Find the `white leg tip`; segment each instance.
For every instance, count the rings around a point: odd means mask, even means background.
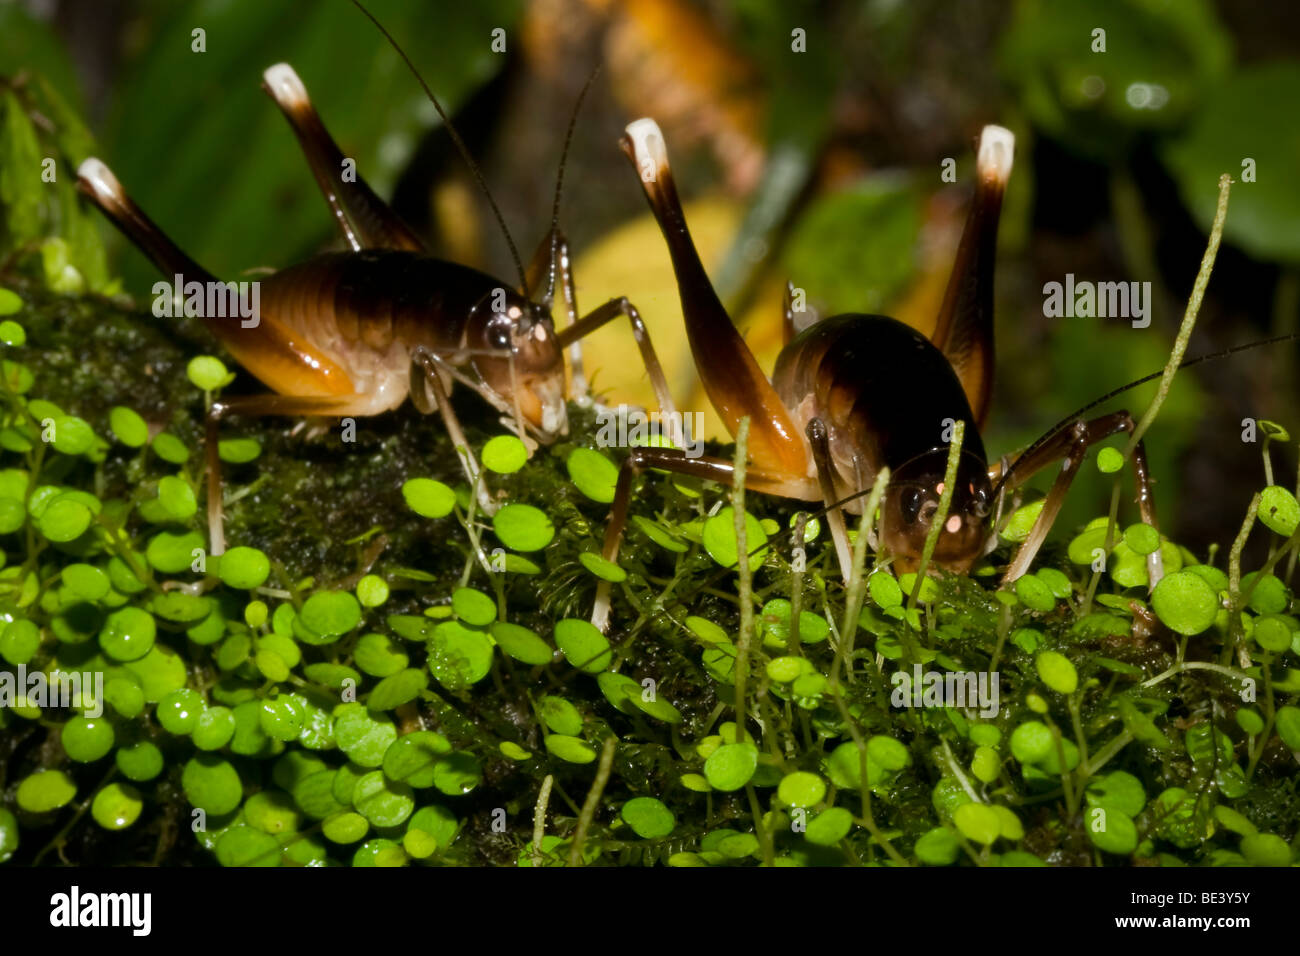
[[[78,179],[86,187],[102,202],[120,202],[124,194],[121,184],[111,170],[99,158],[89,157],[80,164],[77,171]]]
[[[309,104],[310,100],[304,83],[293,68],[287,63],[282,62],[267,68],[263,74],[265,86],[277,103],[285,107],[296,107]]]
[[[983,128],[980,137],[977,160],[977,166],[982,177],[995,179],[1004,186],[1009,178],[1013,164],[1015,137],[1013,133],[1004,127],[993,125],[988,125]]]
[[[649,118],[643,118],[632,122],[624,129],[632,147],[634,160],[645,182],[648,175],[653,179],[668,170],[668,159],[664,138],[660,129],[655,121]]]

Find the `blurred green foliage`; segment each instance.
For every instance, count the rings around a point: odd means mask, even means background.
[[[388,193],[422,134],[440,121],[393,49],[350,3],[204,3],[148,4],[133,27],[132,48],[113,89],[99,154],[143,207],[188,253],[216,275],[229,278],[255,266],[281,267],[299,260],[330,236],[330,223],[311,185],[311,178],[287,123],[260,87],[262,70],[277,62],[289,62],[303,78],[319,111],[347,156],[356,159],[359,172],[382,193]],[[522,4],[517,0],[480,0],[431,25],[431,6],[402,0],[374,0],[367,5],[401,43],[449,112],[505,63],[490,47],[491,30],[513,26]],[[12,5],[0,9],[0,77],[28,69],[49,79],[71,103],[79,102],[72,67],[51,30]],[[143,290],[156,280],[156,268],[132,250],[120,268],[130,290]],[[60,143],[67,178],[92,147],[88,139]],[[203,30],[203,52],[196,52],[198,29]]]

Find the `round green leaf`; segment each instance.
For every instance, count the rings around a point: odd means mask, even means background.
[[[1049,587],[1033,573],[1023,576],[1015,581],[1014,586],[1015,593],[1021,602],[1031,610],[1041,612],[1050,612],[1055,605],[1055,599]]]
[[[342,844],[352,843],[363,838],[369,829],[369,823],[363,816],[354,812],[342,812],[325,820],[322,826],[322,832],[331,842]]]
[[[1001,824],[998,814],[988,805],[970,802],[958,807],[953,813],[953,821],[963,836],[972,841],[990,846],[1000,835]]]
[[[143,447],[148,442],[148,426],[142,417],[132,409],[122,406],[116,406],[110,410],[109,425],[110,429],[120,442],[128,447],[137,448]]]
[[[455,505],[455,494],[452,489],[442,482],[426,478],[416,478],[405,481],[401,490],[408,506],[415,513],[428,518],[441,518],[451,513]]]
[[[705,761],[704,774],[710,785],[715,789],[729,792],[737,790],[744,786],[753,776],[758,764],[758,751],[753,743],[747,741],[743,743],[725,744],[717,748]]]
[[[182,773],[182,787],[190,804],[216,817],[230,812],[238,806],[242,798],[242,786],[238,773],[228,761],[211,754],[200,754],[193,757],[186,763]]]
[[[406,669],[382,679],[370,693],[366,703],[370,709],[378,711],[393,710],[416,699],[428,687],[428,679],[422,670]]]
[[[435,764],[433,775],[434,787],[444,794],[455,796],[467,794],[477,787],[482,779],[482,769],[477,758],[471,754],[463,752],[454,752],[446,755]]]
[[[580,447],[573,450],[566,459],[566,466],[570,479],[585,496],[595,501],[607,504],[613,501],[619,472],[618,467],[598,451]]]
[[[170,518],[177,521],[185,521],[194,515],[197,510],[196,496],[191,486],[184,480],[176,476],[166,476],[159,481],[158,490],[158,500]]]
[[[571,665],[587,673],[595,674],[608,669],[612,662],[611,648],[608,639],[588,621],[577,619],[565,619],[556,623],[554,633],[556,645]]]
[[[556,530],[549,517],[540,509],[524,504],[507,504],[492,517],[493,531],[506,547],[516,551],[531,552],[543,549],[552,541]]]
[[[1072,694],[1078,685],[1078,675],[1074,666],[1067,657],[1055,651],[1043,651],[1035,658],[1035,667],[1039,676],[1051,689],[1063,694]]]
[[[1200,633],[1212,625],[1219,608],[1217,592],[1200,575],[1187,571],[1180,571],[1166,576],[1156,585],[1151,598],[1151,607],[1163,623],[1177,633],[1190,636]]]
[[[188,460],[189,450],[179,438],[167,432],[160,432],[154,438],[152,444],[153,451],[163,460],[176,465],[184,464]]]
[[[660,839],[669,835],[675,827],[676,821],[674,814],[658,799],[651,797],[637,797],[624,803],[621,812],[622,819],[643,839]]]
[[[849,811],[841,807],[831,807],[808,822],[804,836],[811,843],[822,846],[833,846],[845,838],[853,828],[853,816]]]
[[[243,546],[231,547],[220,556],[217,571],[218,576],[228,586],[243,590],[250,590],[261,586],[269,576],[270,564],[268,557],[259,549]]]
[[[487,469],[500,474],[510,474],[518,471],[526,463],[528,456],[527,448],[519,438],[513,435],[501,435],[494,437],[487,442],[482,451],[482,463]]]
[[[139,608],[128,606],[112,612],[108,615],[98,637],[99,644],[106,655],[114,661],[127,662],[139,660],[149,653],[154,646],[156,627],[153,617]]]
[[[725,507],[705,521],[702,536],[703,545],[715,562],[726,568],[737,566],[739,561],[733,508]],[[754,571],[761,567],[767,555],[767,537],[757,519],[746,512],[745,517],[746,551],[750,553],[749,562],[750,571]]]
[[[34,814],[45,813],[67,805],[76,794],[76,787],[67,774],[58,770],[43,770],[32,774],[21,781],[16,794],[16,802],[21,809]]]
[[[128,746],[120,747],[115,753],[115,762],[120,772],[130,780],[140,782],[154,779],[163,770],[164,758],[160,749],[151,742],[142,740]]]
[[[428,666],[431,673],[445,688],[458,689],[477,683],[490,673],[492,660],[492,644],[486,633],[465,627],[458,621],[445,621],[436,627],[429,645]]]
[[[413,789],[407,784],[388,780],[382,771],[377,770],[363,776],[356,782],[352,801],[356,811],[377,827],[397,826],[404,822],[414,811]]]
[[[312,643],[330,643],[357,626],[362,618],[360,604],[352,593],[345,591],[322,591],[311,595],[304,603],[298,616],[298,622],[317,638],[307,642]]]
[[[175,735],[188,735],[197,727],[204,705],[203,697],[196,691],[188,688],[174,691],[166,695],[158,704],[156,710],[156,718],[166,731]]]
[[[235,438],[231,439],[221,439],[218,443],[218,456],[221,461],[232,464],[244,464],[255,460],[261,455],[261,446],[257,439],[251,438]]]
[[[619,583],[627,579],[627,574],[617,563],[607,560],[595,552],[581,552],[578,557],[580,563],[597,578],[615,583]]]
[[[503,652],[525,664],[542,665],[550,662],[554,651],[543,639],[527,628],[512,623],[496,621],[492,623],[489,632]]]
[[[90,508],[80,501],[66,496],[62,496],[52,501],[36,521],[37,526],[43,535],[52,542],[63,543],[72,541],[79,537],[88,529],[93,518]]]
[[[163,532],[153,537],[148,543],[145,556],[149,564],[157,570],[167,574],[179,573],[190,569],[195,557],[195,552],[204,550],[205,544],[204,539],[196,532],[177,533]]]
[[[1104,474],[1114,474],[1122,469],[1124,462],[1123,454],[1117,449],[1109,446],[1100,449],[1097,455],[1096,464],[1099,471]]]
[[[1265,867],[1288,867],[1292,861],[1292,852],[1286,841],[1277,835],[1264,833],[1257,833],[1244,836],[1241,842],[1241,853],[1252,866]]]
[[[1292,535],[1300,525],[1300,503],[1290,491],[1280,486],[1269,486],[1262,491],[1258,511],[1258,517],[1261,523],[1276,533],[1284,537]]]
[[[497,619],[497,604],[488,594],[473,588],[463,587],[457,589],[452,595],[452,607],[457,616],[465,623],[476,626],[487,626]]]
[[[1138,842],[1138,833],[1133,819],[1117,807],[1108,805],[1091,807],[1085,814],[1085,827],[1092,843],[1104,852],[1126,856],[1130,855],[1136,850]]]
[[[232,738],[235,730],[235,721],[233,713],[228,707],[218,705],[206,708],[200,714],[198,720],[191,734],[191,740],[198,749],[206,751],[216,750],[226,745]]]
[[[1053,748],[1053,739],[1050,729],[1044,724],[1038,721],[1028,721],[1017,726],[1010,736],[1009,745],[1013,756],[1023,764],[1035,764],[1046,759]]]
[[[214,356],[202,355],[191,359],[187,366],[187,376],[192,383],[199,388],[206,391],[212,391],[222,387],[233,377],[227,370],[223,362]]]
[[[817,774],[804,771],[795,771],[784,776],[779,783],[777,793],[779,800],[788,805],[798,807],[812,807],[821,802],[826,793],[826,781]]]
[[[1280,737],[1285,745],[1292,751],[1300,751],[1300,707],[1286,705],[1278,708],[1275,716],[1276,728]]]
[[[278,867],[282,860],[282,849],[276,837],[251,826],[237,825],[227,830],[219,837],[214,851],[219,863],[226,867]]]
[[[114,731],[111,723],[103,717],[93,718],[79,716],[71,718],[62,728],[62,741],[64,749],[70,759],[77,762],[88,763],[96,761],[107,755],[112,749],[114,741]]]
[[[97,793],[92,803],[91,816],[103,829],[115,831],[128,828],[138,819],[143,808],[143,800],[139,791],[128,784],[113,782],[106,786]]]
[[[356,592],[359,601],[365,607],[378,607],[383,605],[388,599],[390,592],[388,583],[380,576],[373,574],[368,574],[357,583]]]
[[[386,716],[376,716],[359,703],[346,703],[335,709],[334,735],[337,745],[354,763],[367,768],[379,767],[388,748],[397,738],[397,729]]]
[[[596,750],[589,744],[580,738],[561,734],[550,734],[545,738],[544,743],[547,750],[556,757],[569,763],[584,764],[592,762],[596,757]]]
[[[960,843],[956,835],[945,827],[935,827],[924,834],[918,839],[914,847],[918,860],[924,864],[934,866],[947,866],[955,862],[960,851]]]
[[[389,746],[384,755],[382,766],[385,775],[391,780],[403,782],[414,788],[421,789],[433,786],[435,768],[439,760],[451,751],[451,744],[442,735],[432,731],[417,731],[400,737]]]

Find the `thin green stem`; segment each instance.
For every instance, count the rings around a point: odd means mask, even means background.
[[[1169,392],[1176,372],[1181,364],[1200,309],[1218,251],[1226,218],[1231,179],[1226,173],[1220,177],[1218,202],[1206,249],[1184,315],[1175,344],[1162,376],[1155,396],[1130,436],[1124,454],[1127,460],[1135,448],[1155,419]]]
[[[582,848],[592,821],[610,776],[616,744],[616,737],[605,737],[596,776],[586,797],[577,822],[569,855],[568,866],[575,867],[582,865]]]
[[[947,519],[948,514],[956,481],[957,468],[964,438],[965,425],[964,421],[957,421],[954,426],[953,436],[949,449],[943,488],[938,507],[927,533],[920,562],[908,601],[907,608],[909,615],[914,609],[939,536]]]
[[[747,458],[747,442],[751,420],[747,416],[741,419],[737,435],[731,498],[737,547],[738,593],[740,608],[740,626],[734,670],[735,688],[736,741],[741,744],[746,738],[746,697],[750,647],[754,624],[754,611],[752,597],[752,577],[749,562],[745,505],[745,482]]]
[[[842,659],[849,682],[853,681],[852,657],[854,650],[854,641],[865,594],[865,580],[864,573],[867,542],[871,525],[890,478],[889,468],[883,468],[877,475],[861,517],[857,534],[854,542],[852,567],[848,587],[844,620],[841,629],[838,658]]]
[[[552,774],[547,774],[543,779],[534,811],[534,822],[532,846],[532,864],[536,869],[542,866],[543,858],[542,845],[545,832],[545,820],[554,778]]]

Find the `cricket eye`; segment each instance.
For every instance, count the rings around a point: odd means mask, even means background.
[[[493,348],[502,349],[506,349],[510,347],[510,326],[508,322],[494,321],[489,325],[488,332],[488,337],[489,343]]]
[[[918,520],[922,499],[921,489],[912,487],[903,491],[900,503],[901,512],[904,519],[907,523],[914,523]]]

